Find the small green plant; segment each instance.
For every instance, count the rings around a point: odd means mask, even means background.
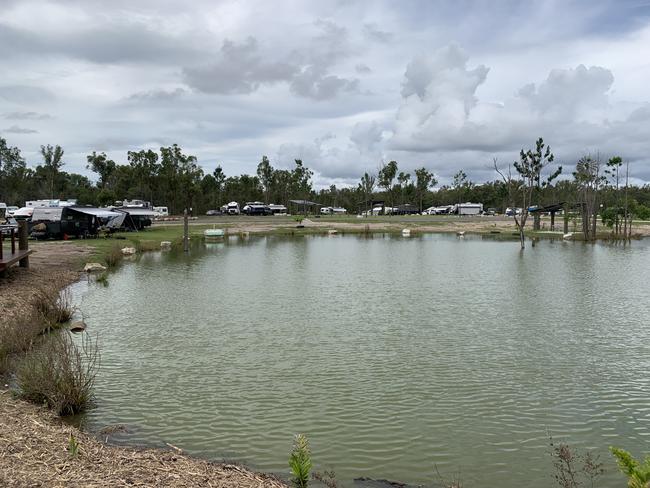
[[[79,447],[80,447],[78,442],[72,433],[70,433],[69,436],[68,447],[68,451],[69,455],[71,458],[75,458],[78,456],[79,452]]]
[[[646,456],[642,464],[638,461],[628,452],[622,449],[614,447],[610,447],[610,450],[617,460],[619,468],[628,478],[628,488],[650,488],[650,455]]]
[[[289,464],[292,474],[291,483],[296,488],[307,488],[309,484],[310,474],[312,466],[311,454],[307,438],[303,434],[299,434],[295,437],[292,451],[289,460]]]
[[[97,276],[96,281],[99,285],[100,284],[105,287],[108,287],[109,283],[108,280],[108,276],[106,272],[104,272]]]

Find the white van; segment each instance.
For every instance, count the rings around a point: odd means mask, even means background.
[[[154,212],[157,217],[165,217],[169,216],[169,214],[168,207],[164,206],[156,206],[158,207],[153,207]]]

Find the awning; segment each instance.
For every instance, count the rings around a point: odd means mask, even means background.
[[[88,215],[91,215],[100,218],[112,218],[120,216],[121,213],[105,209],[90,207],[65,207],[70,210],[71,210]]]
[[[127,212],[129,215],[134,216],[155,217],[156,213],[152,210],[144,208],[136,207],[123,207],[115,209],[123,212]]]
[[[321,204],[317,203],[306,200],[289,200],[289,202],[297,205],[308,206],[324,206]]]

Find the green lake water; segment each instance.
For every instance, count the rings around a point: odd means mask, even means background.
[[[639,454],[650,452],[650,242],[640,240],[628,246],[542,241],[520,253],[519,243],[443,235],[427,235],[408,239],[395,236],[253,237],[194,247],[190,255],[150,253],[110,274],[108,287],[79,282],[72,290],[90,333],[98,338],[102,355],[96,388],[97,406],[82,419],[91,431],[116,422],[127,425],[131,433],[115,437],[115,442],[161,446],[168,442],[192,454],[215,460],[230,459],[285,476],[293,434],[303,432],[310,440],[317,469],[334,469],[344,486],[357,486],[352,479],[364,477],[436,486],[435,468],[448,478],[459,472],[466,487],[523,488],[553,487],[548,437],[599,453],[608,471],[600,486],[624,486],[606,447],[617,444]]]

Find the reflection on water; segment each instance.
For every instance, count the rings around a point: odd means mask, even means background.
[[[649,284],[650,246],[643,241],[626,248],[546,240],[520,254],[518,243],[430,235],[407,239],[399,236],[263,237],[235,238],[193,249],[191,255],[151,253],[123,267],[109,278],[109,288],[77,285],[77,294],[90,331],[99,334],[103,364],[97,383],[98,407],[85,418],[91,430],[116,422],[129,425],[128,442],[160,445],[167,441],[191,453],[214,459],[235,458],[263,470],[284,473],[293,434],[304,431],[311,441],[316,466],[334,469],[345,484],[360,476],[424,483],[435,481],[434,464],[444,475],[460,472],[467,487],[551,487],[548,434],[582,448],[596,448],[610,469],[605,485],[620,481],[606,448],[617,443],[639,454],[650,450],[650,299]]]

